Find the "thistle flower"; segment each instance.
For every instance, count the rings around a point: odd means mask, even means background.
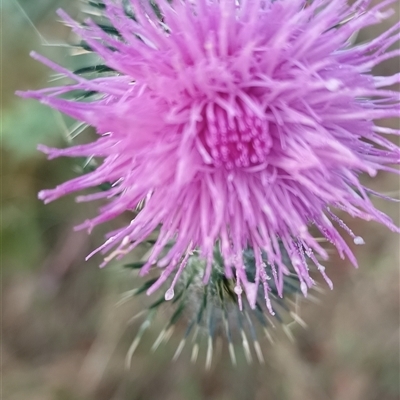
[[[261,254],[266,254],[278,296],[283,296],[285,275],[291,274],[281,249],[288,254],[304,295],[314,283],[307,266],[313,262],[331,287],[331,283],[319,261],[328,259],[327,252],[309,230],[313,226],[334,245],[342,258],[347,256],[355,266],[357,260],[338,229],[343,229],[358,244],[364,243],[336,215],[337,209],[355,217],[376,221],[395,231],[400,231],[387,216],[376,209],[370,199],[370,194],[379,195],[360,183],[360,173],[374,176],[380,171],[399,172],[391,165],[399,163],[399,148],[382,135],[399,135],[400,130],[379,126],[373,121],[399,115],[399,95],[389,87],[399,81],[399,74],[383,77],[372,76],[372,69],[381,62],[399,56],[399,50],[390,50],[398,41],[399,22],[371,42],[352,46],[350,39],[358,30],[379,23],[393,13],[386,8],[395,0],[385,0],[368,10],[370,0],[359,0],[349,7],[346,0],[242,0],[159,1],[157,7],[140,0],[105,0],[102,21],[97,24],[90,19],[79,25],[62,12],[61,16],[84,41],[87,49],[97,54],[104,62],[95,78],[71,72],[36,54],[35,58],[74,81],[68,85],[24,93],[96,129],[99,137],[95,142],[63,149],[39,148],[51,158],[84,156],[103,160],[100,166],[92,172],[40,193],[39,197],[47,203],[69,193],[108,183],[113,185],[103,192],[76,197],[78,202],[107,199],[98,216],[79,226],[89,230],[129,210],[139,210],[130,224],[110,233],[105,243],[96,250],[107,254],[104,264],[114,257],[121,258],[154,232],[158,232],[156,243],[141,272],[146,275],[155,263],[164,270],[146,292],[152,294],[173,276],[165,299],[173,299],[175,285],[188,263],[189,256],[197,250],[204,261],[203,283],[208,283],[213,274],[214,246],[218,242],[226,278],[235,280],[235,292],[240,302],[243,289],[252,308],[256,307],[259,284],[263,286],[267,305],[272,289]],[[255,259],[254,279],[248,279],[243,251],[251,248]],[[72,100],[65,95],[83,92],[82,98]],[[166,244],[172,242],[169,252],[162,254]]]

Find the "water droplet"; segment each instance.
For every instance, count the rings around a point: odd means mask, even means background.
[[[122,241],[122,243],[121,241],[122,246],[127,246],[125,245],[129,244],[130,240],[130,237],[129,236],[125,236]]]
[[[355,236],[353,240],[356,245],[361,245],[365,244],[365,242],[362,237],[358,236]]]
[[[306,233],[308,233],[308,229],[307,225],[302,225],[301,227],[300,225],[299,231],[300,235]]]
[[[234,291],[237,295],[241,295],[243,291],[241,287],[240,286],[236,286],[234,287]]]
[[[293,254],[292,258],[291,259],[292,264],[297,266],[297,265],[301,264],[301,260],[300,259],[297,255],[298,254]]]
[[[305,282],[301,282],[300,287],[301,290],[304,296],[307,297],[307,294],[308,290],[307,286]]]
[[[275,314],[274,310],[273,310],[271,302],[269,298],[267,296],[266,301],[267,308],[271,315],[274,316]]]
[[[171,301],[169,300],[173,299],[174,295],[174,290],[175,289],[171,288],[167,290],[165,294],[165,300],[167,301]]]
[[[339,80],[333,79],[331,79],[325,82],[325,87],[330,91],[335,91],[339,89],[341,82]]]

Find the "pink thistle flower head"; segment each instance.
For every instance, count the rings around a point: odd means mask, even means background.
[[[375,124],[374,120],[399,116],[399,95],[389,88],[399,81],[399,74],[377,78],[370,71],[381,62],[399,56],[399,50],[390,50],[399,40],[399,23],[368,43],[353,46],[350,39],[360,29],[379,23],[393,13],[388,7],[395,0],[386,0],[369,9],[369,0],[358,0],[350,7],[346,0],[239,0],[159,1],[157,10],[142,0],[105,0],[104,15],[113,29],[105,29],[89,19],[82,26],[60,11],[61,16],[113,72],[90,79],[70,72],[38,55],[33,56],[74,81],[70,85],[23,93],[95,128],[99,137],[95,142],[63,149],[39,148],[52,158],[60,156],[80,156],[102,158],[102,163],[95,171],[38,194],[47,203],[67,194],[109,182],[113,185],[106,191],[77,197],[78,201],[107,199],[98,216],[80,225],[88,229],[114,218],[127,210],[141,209],[130,224],[112,233],[98,250],[109,254],[104,261],[122,257],[157,230],[159,236],[141,273],[146,274],[155,263],[164,271],[148,290],[151,294],[167,281],[172,283],[166,293],[168,300],[174,296],[174,286],[194,249],[199,250],[204,261],[204,284],[208,281],[212,270],[214,245],[218,246],[223,259],[226,277],[236,280],[235,293],[241,298],[243,289],[251,306],[255,306],[258,286],[263,286],[268,304],[271,275],[278,292],[282,296],[283,277],[290,272],[281,254],[288,254],[304,295],[314,282],[309,273],[309,264],[313,262],[331,286],[320,260],[329,256],[309,230],[312,225],[344,256],[356,264],[355,258],[338,229],[346,230],[356,244],[364,243],[334,213],[339,209],[355,217],[377,221],[394,231],[399,230],[388,217],[375,208],[369,197],[373,192],[359,182],[361,172],[373,176],[379,171],[399,172],[392,166],[399,162],[399,148],[382,135],[400,133],[399,129],[388,129]],[[242,251],[249,247],[254,251],[255,271],[252,280],[247,276]],[[78,90],[96,94],[87,101],[66,99],[64,94]],[[268,263],[263,262],[262,253],[267,255]]]

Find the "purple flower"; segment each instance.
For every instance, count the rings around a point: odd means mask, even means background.
[[[399,172],[392,166],[399,163],[400,149],[381,134],[399,134],[400,130],[378,126],[373,120],[399,116],[399,94],[389,88],[399,81],[399,74],[383,77],[372,76],[372,69],[383,61],[399,56],[400,50],[390,50],[399,40],[399,22],[371,42],[352,46],[350,37],[361,29],[379,23],[393,13],[386,8],[396,0],[385,0],[367,11],[370,1],[358,0],[350,7],[345,0],[277,0],[225,0],[161,1],[157,9],[140,0],[120,1],[107,0],[104,13],[113,29],[106,29],[89,20],[80,26],[61,11],[61,16],[113,72],[90,79],[70,72],[38,55],[33,56],[75,82],[68,85],[24,94],[96,128],[99,138],[93,143],[62,149],[39,148],[51,158],[60,156],[101,158],[103,163],[95,170],[38,195],[47,203],[67,194],[109,182],[113,186],[104,192],[78,196],[78,202],[103,198],[108,200],[97,216],[79,226],[88,229],[114,218],[127,210],[140,210],[129,225],[110,233],[106,242],[95,251],[109,252],[104,264],[114,257],[121,258],[157,230],[159,236],[141,273],[146,274],[155,263],[164,271],[147,292],[152,293],[168,280],[171,284],[165,296],[173,298],[175,285],[193,250],[198,249],[205,262],[203,281],[207,284],[212,270],[214,245],[218,245],[223,258],[226,277],[236,279],[235,293],[240,297],[243,289],[251,306],[255,305],[258,285],[263,285],[267,304],[270,290],[269,272],[273,278],[278,294],[282,295],[284,274],[290,274],[281,254],[288,253],[304,294],[314,283],[308,272],[310,261],[316,265],[328,284],[332,285],[319,260],[328,258],[327,252],[308,229],[313,226],[356,266],[356,258],[338,230],[345,230],[357,244],[364,243],[335,214],[338,209],[361,219],[378,221],[394,231],[400,231],[386,215],[376,209],[370,199],[371,194],[378,195],[359,182],[362,172],[374,176],[380,171]],[[254,251],[256,276],[250,280],[245,271],[243,252],[248,246]],[[64,95],[77,90],[92,94],[85,100],[67,100]],[[264,263],[261,254],[267,254],[268,266]]]

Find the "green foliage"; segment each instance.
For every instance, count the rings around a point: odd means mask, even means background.
[[[9,111],[5,111],[2,126],[2,138],[5,149],[11,152],[16,161],[20,161],[34,157],[44,157],[37,150],[38,143],[45,143],[48,145],[55,144],[60,141],[60,128],[58,128],[60,122],[57,118],[57,113],[35,101],[26,101],[24,102],[19,102],[17,107]]]

